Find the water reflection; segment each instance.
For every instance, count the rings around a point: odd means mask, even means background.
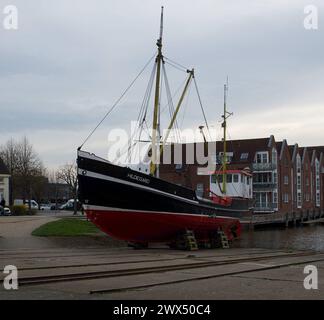
[[[236,243],[235,247],[254,247],[274,249],[285,249],[308,250],[324,251],[324,225],[316,225],[312,225],[287,228],[257,229],[253,231],[244,231],[240,240]]]

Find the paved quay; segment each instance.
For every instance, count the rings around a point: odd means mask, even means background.
[[[256,249],[227,249],[202,250],[191,252],[178,251],[165,248],[159,248],[143,250],[135,250],[126,247],[106,249],[93,247],[81,249],[62,248],[18,250],[0,250],[0,265],[12,264],[18,267],[19,273],[19,289],[14,291],[0,290],[0,299],[323,299],[324,277],[324,253],[318,253],[307,251],[295,251]],[[315,265],[318,270],[318,290],[306,290],[303,284],[305,276],[304,267],[310,264]]]
[[[242,248],[200,250],[190,252],[170,249],[159,245],[143,250],[134,250],[122,242],[114,241],[103,235],[98,237],[42,238],[30,236],[33,230],[44,223],[54,220],[66,214],[62,213],[58,216],[47,214],[29,217],[0,217],[0,266],[14,265],[18,268],[19,290],[5,290],[1,284],[5,275],[0,272],[0,299],[157,299],[324,299],[324,251],[301,250],[248,247]],[[305,265],[315,265],[318,271],[318,290],[308,290],[304,289],[304,269]]]

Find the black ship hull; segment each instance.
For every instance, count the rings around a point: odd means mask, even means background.
[[[195,231],[196,237],[208,237],[208,233],[221,229],[228,231],[228,236],[232,238],[238,235],[240,228],[238,217],[249,213],[249,208],[239,208],[241,199],[234,199],[231,207],[222,207],[207,200],[198,199],[194,191],[165,181],[154,177],[143,174],[125,167],[120,167],[86,152],[78,151],[78,169],[79,197],[89,218],[105,232],[116,238],[132,241],[166,241],[176,236],[177,232],[188,229]]]

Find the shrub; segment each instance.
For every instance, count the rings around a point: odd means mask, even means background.
[[[11,207],[11,211],[12,215],[17,216],[30,215],[34,215],[36,214],[36,210],[32,209],[30,213],[28,209],[25,205],[14,205]]]

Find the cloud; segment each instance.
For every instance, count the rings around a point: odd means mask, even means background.
[[[235,139],[276,134],[276,139],[288,138],[291,143],[297,142],[306,145],[323,144],[323,129],[324,93],[323,63],[324,49],[323,36],[324,6],[321,0],[312,1],[319,9],[319,31],[307,31],[303,28],[304,6],[309,4],[307,0],[271,1],[259,0],[241,1],[183,0],[173,1],[131,0],[115,1],[95,0],[15,1],[9,3],[16,5],[19,11],[19,30],[11,32],[0,29],[1,42],[0,79],[1,92],[0,99],[1,143],[11,136],[27,135],[44,160],[45,165],[52,167],[69,161],[75,157],[75,149],[84,139],[155,51],[155,43],[159,30],[160,4],[165,5],[164,52],[166,56],[188,67],[195,67],[198,84],[209,122],[218,127],[222,110],[223,84],[228,74],[230,80],[229,109],[235,113],[230,122],[230,131]],[[117,127],[128,128],[130,120],[136,120],[150,72],[149,68],[120,106],[104,123],[102,128],[89,142],[88,147],[104,154],[106,150],[106,140],[109,129]],[[196,127],[204,122],[192,88],[189,103],[180,116],[183,127]],[[181,82],[180,74],[170,70],[170,83],[175,90]],[[2,0],[0,6],[7,4]]]

